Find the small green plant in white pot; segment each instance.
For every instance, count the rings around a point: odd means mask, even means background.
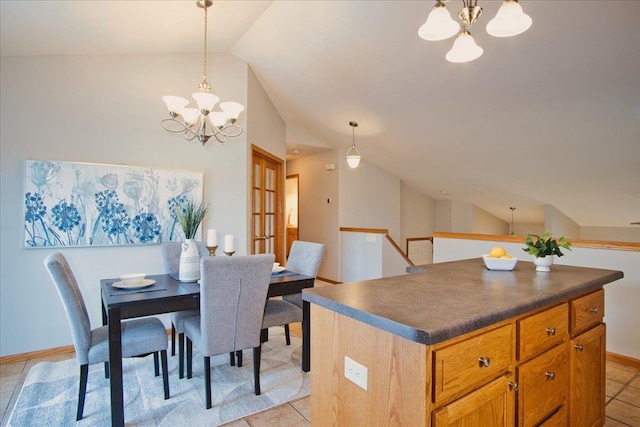
[[[550,267],[553,263],[553,256],[556,255],[560,257],[564,255],[561,250],[561,248],[571,250],[571,243],[567,241],[562,237],[556,240],[552,237],[552,233],[548,231],[540,235],[528,234],[525,241],[526,247],[522,250],[534,256],[534,263],[536,266],[536,271],[543,272],[550,272]]]
[[[198,228],[208,212],[208,206],[202,202],[197,202],[193,200],[189,200],[181,207],[176,208],[175,212],[176,216],[185,236],[185,240],[182,245],[179,268],[179,280],[183,282],[194,282],[200,279],[200,256],[199,251],[194,239]]]

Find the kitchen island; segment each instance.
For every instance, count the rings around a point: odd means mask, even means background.
[[[375,425],[440,426],[461,424],[490,426],[535,425],[602,425],[604,421],[604,360],[605,354],[604,295],[603,286],[624,276],[618,271],[555,265],[550,273],[537,273],[533,264],[520,261],[513,271],[488,271],[479,258],[425,266],[426,272],[305,290],[302,298],[311,304],[311,418],[313,425]]]

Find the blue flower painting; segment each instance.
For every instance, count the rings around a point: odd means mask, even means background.
[[[67,162],[26,160],[25,165],[24,206],[24,242],[26,247],[87,246],[150,244],[166,241],[180,241],[185,238],[175,215],[176,209],[181,209],[189,199],[202,199],[203,174],[198,172],[164,170],[124,166]]]

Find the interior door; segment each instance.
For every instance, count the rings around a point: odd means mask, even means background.
[[[268,253],[274,253],[277,262],[284,263],[284,217],[283,213],[284,207],[283,189],[284,185],[283,171],[284,161],[278,158],[256,146],[252,144],[252,187],[251,191],[252,197],[252,254]]]

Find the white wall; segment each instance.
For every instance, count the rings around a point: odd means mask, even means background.
[[[347,166],[344,156],[340,156],[342,161],[339,165],[338,169],[340,173],[339,188],[340,207],[339,212],[339,223],[341,227],[356,227],[388,229],[389,233],[396,242],[400,241],[400,225],[401,219],[400,210],[400,180],[375,166],[363,160],[357,168],[352,169]]]
[[[509,235],[509,223],[506,222],[498,218],[486,211],[473,205],[472,212],[472,233],[477,234],[504,235]]]
[[[580,239],[591,240],[599,240],[625,242],[640,242],[640,226],[626,227],[606,227],[584,226],[580,226]]]
[[[565,256],[553,259],[555,264],[580,266],[624,271],[624,278],[611,283],[605,286],[605,321],[607,325],[607,351],[638,359],[640,359],[640,335],[639,331],[640,319],[640,252],[603,249],[597,249],[573,247],[571,252],[564,250]],[[531,261],[532,257],[521,250],[524,244],[507,242],[455,239],[442,238],[436,237],[434,241],[434,263],[473,258],[479,258],[483,253],[487,253],[494,246],[501,246],[514,256],[524,261]]]
[[[539,235],[545,232],[544,224],[527,224],[523,223],[519,224],[517,222],[514,226],[514,231],[517,236],[526,236],[529,234],[534,234]]]
[[[299,174],[299,239],[325,244],[325,251],[318,275],[317,276],[338,281],[340,276],[339,253],[340,254],[338,213],[339,205],[338,186],[339,174],[338,170],[326,170],[324,166],[331,163],[338,165],[338,153],[335,149],[315,155],[302,157],[298,159],[287,162],[287,175]]]
[[[435,230],[435,201],[403,183],[401,183],[400,190],[400,206],[401,210],[400,239],[397,243],[404,250],[406,250],[406,238],[430,237]]]
[[[577,223],[553,206],[549,205],[545,205],[545,230],[551,231],[554,236],[563,236],[568,239],[574,238],[575,239],[579,238],[580,234],[580,227]]]
[[[0,66],[0,165],[0,235],[0,355],[8,355],[71,344],[68,324],[59,298],[41,262],[53,249],[23,249],[24,201],[22,187],[24,159],[44,159],[131,165],[204,172],[204,200],[210,203],[211,212],[202,228],[215,228],[221,233],[236,235],[236,252],[246,253],[248,210],[248,150],[246,133],[223,144],[212,139],[204,148],[198,141],[185,142],[181,135],[167,133],[160,125],[160,120],[169,116],[161,97],[167,93],[190,98],[201,78],[201,57],[197,55],[123,55],[119,56],[51,57],[3,57]],[[99,279],[117,276],[125,272],[143,271],[149,274],[164,272],[158,245],[153,246],[76,248],[62,249],[76,273],[94,326],[101,325]],[[214,92],[223,100],[232,100],[248,105],[239,122],[244,128],[249,117],[268,114],[273,124],[273,111],[260,111],[261,106],[251,107],[248,98],[255,104],[257,99],[247,96],[248,65],[232,55],[210,55],[209,81],[214,82]],[[284,154],[284,142],[280,148],[270,137],[267,148]]]

